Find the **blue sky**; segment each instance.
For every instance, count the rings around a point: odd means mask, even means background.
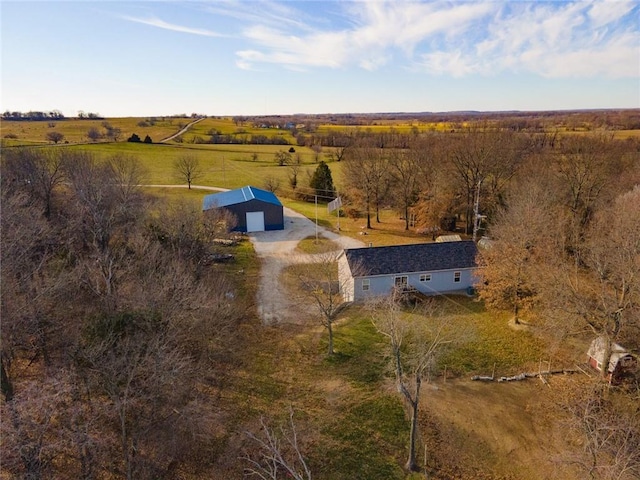
[[[541,110],[604,108],[640,108],[640,2],[619,0],[595,1],[512,1],[490,0],[404,2],[400,1],[136,1],[0,1],[1,41],[1,111],[57,110],[74,117],[80,110],[112,117],[202,113],[209,115],[254,115],[308,113]]]

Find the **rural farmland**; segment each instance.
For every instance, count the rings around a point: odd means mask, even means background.
[[[638,372],[630,369],[623,382],[613,384],[587,364],[586,352],[595,334],[614,340],[637,358],[640,309],[639,267],[640,146],[632,128],[638,111],[602,112],[601,116],[622,119],[618,130],[606,131],[585,119],[582,131],[565,129],[570,113],[551,114],[541,129],[510,129],[513,119],[498,116],[440,121],[362,116],[359,127],[317,117],[266,119],[202,118],[177,139],[144,143],[145,135],[169,138],[195,119],[56,119],[55,128],[34,120],[2,122],[2,478],[22,478],[37,470],[45,477],[140,478],[242,478],[249,470],[266,471],[269,455],[279,455],[280,467],[319,478],[415,479],[419,478],[552,479],[606,478],[604,471],[629,479],[639,476]],[[337,266],[341,249],[431,243],[439,238],[487,241],[478,248],[475,289],[423,296],[408,302],[390,294],[346,304]],[[235,223],[220,207],[202,211],[203,198],[213,189],[232,190],[251,184],[258,199],[276,195],[284,207],[284,230],[239,234],[232,230]],[[121,130],[121,137],[89,140],[85,134],[99,121]],[[435,273],[423,273],[402,282],[435,282]],[[63,142],[43,141],[52,127],[64,134]],[[341,196],[340,211],[328,212],[327,202]],[[616,433],[601,444],[598,435],[612,429]],[[368,275],[352,266],[355,282]],[[542,121],[533,114],[527,121],[537,125]],[[437,251],[456,251],[441,244]]]

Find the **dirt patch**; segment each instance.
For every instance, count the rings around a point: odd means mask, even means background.
[[[562,429],[556,419],[548,415],[551,398],[549,388],[537,380],[513,383],[485,383],[466,380],[449,380],[428,385],[424,388],[422,425],[427,449],[431,454],[431,467],[440,472],[453,475],[482,473],[481,478],[506,478],[523,480],[580,479],[579,473],[562,461],[562,454],[567,448]]]

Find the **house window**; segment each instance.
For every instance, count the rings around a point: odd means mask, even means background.
[[[431,281],[431,274],[421,274],[420,277],[420,282],[427,282]]]
[[[395,287],[400,288],[406,288],[408,284],[408,276],[398,276],[396,277],[395,278]]]
[[[368,291],[370,288],[370,279],[363,279],[362,282],[362,290],[364,291]]]
[[[456,283],[461,281],[461,272],[454,272],[454,282],[456,282]]]

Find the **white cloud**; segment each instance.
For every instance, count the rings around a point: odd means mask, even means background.
[[[268,27],[264,23],[247,28],[244,33],[245,38],[252,41],[262,55],[252,60],[278,63],[282,58],[289,66],[294,64],[335,68],[356,65],[368,70],[374,70],[393,60],[392,49],[402,49],[408,56],[417,44],[433,35],[446,33],[477,20],[495,8],[490,3],[482,4],[465,3],[457,4],[408,2],[347,2],[344,15],[349,15],[341,19],[348,24],[339,28],[320,30],[307,25],[297,34],[285,34],[281,27]],[[243,59],[246,55],[244,50],[237,53]]]
[[[295,10],[287,4],[268,2],[261,4],[261,17],[255,12],[243,14],[250,24],[241,34],[251,47],[236,52],[239,66],[246,69],[257,63],[279,64],[288,68],[346,68],[354,66],[371,71],[396,62],[405,62],[405,67],[426,72],[459,77],[474,74],[491,75],[501,72],[527,72],[547,77],[564,77],[606,75],[610,77],[632,77],[640,75],[640,35],[636,18],[640,8],[636,2],[624,1],[519,2],[480,0],[467,2],[421,1],[356,1],[340,3],[313,3],[314,8],[342,8],[341,12],[316,12]]]
[[[201,29],[178,25],[169,23],[157,18],[141,18],[126,16],[122,16],[123,19],[129,21],[172,31],[197,35],[211,37],[221,37],[225,35],[206,29]]]
[[[640,34],[633,18],[627,18],[627,26],[624,22],[615,29],[610,24],[613,18],[618,23],[624,16],[634,17],[630,9],[614,9],[617,14],[609,16],[605,26],[601,20],[595,27],[590,20],[597,3],[580,1],[570,3],[506,4],[502,11],[487,25],[485,37],[473,48],[462,49],[462,55],[459,47],[426,54],[421,57],[421,64],[429,71],[458,76],[470,73],[489,75],[504,71],[533,73],[545,77],[562,78],[604,76],[615,78],[640,77]],[[439,58],[447,54],[453,58],[447,62]]]
[[[588,11],[588,15],[590,20],[595,27],[600,27],[617,21],[629,14],[637,4],[638,2],[621,0],[606,0],[604,1],[593,3]]]

